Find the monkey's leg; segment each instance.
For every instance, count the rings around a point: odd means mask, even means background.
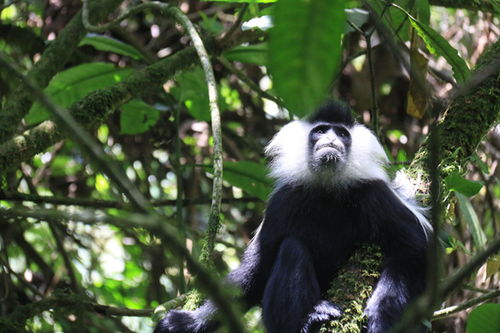
[[[313,264],[313,260],[307,248],[297,240],[293,238],[287,238],[282,243],[264,292],[263,301],[263,319],[268,333],[290,333],[309,332],[317,321],[325,321],[340,315],[340,311],[331,303],[320,300],[320,288],[316,276]]]

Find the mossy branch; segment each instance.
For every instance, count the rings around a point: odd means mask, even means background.
[[[85,35],[86,31],[82,23],[81,12],[78,12],[58,35],[56,39],[50,42],[40,58],[34,65],[27,75],[38,87],[45,88],[53,76],[61,70],[70,58],[81,40]],[[28,112],[34,100],[33,96],[21,86],[14,90],[10,95],[5,105],[0,111],[0,143],[4,142],[13,136],[21,120]],[[124,0],[95,0],[90,3],[94,15],[92,20],[96,22],[104,18]]]
[[[87,127],[95,126],[100,123],[119,106],[144,93],[156,87],[160,87],[167,80],[179,72],[189,68],[197,63],[198,57],[193,47],[189,47],[142,69],[136,71],[119,84],[111,87],[97,90],[70,106],[70,112],[80,123]],[[28,160],[57,142],[69,135],[63,132],[53,121],[47,120],[20,135],[13,138],[0,145],[0,170],[7,170],[15,168],[20,162]],[[234,35],[231,39],[221,43],[212,39],[205,43],[210,54],[218,55],[224,50],[239,44],[256,40],[262,36],[262,32],[246,31]]]
[[[10,333],[25,332],[25,324],[28,319],[32,317],[40,314],[46,311],[54,311],[63,312],[66,314],[72,314],[81,315],[86,312],[94,312],[106,316],[122,316],[145,317],[150,317],[153,313],[154,309],[133,309],[120,307],[116,307],[98,304],[84,295],[70,294],[60,292],[56,292],[51,296],[29,304],[17,306],[14,311],[0,318],[0,333]],[[160,306],[166,311],[177,307],[185,301],[185,296],[180,296]]]
[[[176,7],[165,3],[154,1],[143,3],[131,8],[120,14],[118,18],[106,24],[98,26],[92,25],[89,21],[89,12],[87,0],[84,0],[83,7],[83,23],[87,30],[95,32],[102,32],[107,30],[133,14],[148,9],[155,9],[160,10],[182,25],[191,39],[201,64],[206,79],[208,91],[209,106],[211,117],[212,132],[214,140],[213,165],[214,174],[212,196],[212,201],[207,231],[201,252],[200,261],[207,266],[212,266],[212,255],[215,242],[215,238],[220,228],[220,213],[222,193],[222,176],[223,172],[222,149],[222,138],[220,112],[217,103],[218,97],[215,78],[210,59],[200,36],[192,23],[184,13]]]

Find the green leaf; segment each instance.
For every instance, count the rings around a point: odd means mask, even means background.
[[[275,5],[274,18],[274,27],[271,31],[269,46],[269,68],[277,94],[282,98],[288,110],[297,116],[303,116],[313,111],[326,97],[330,84],[339,64],[341,52],[341,37],[344,30],[345,21],[344,0],[287,0],[280,1]]]
[[[121,106],[122,111],[120,115],[120,134],[137,134],[142,133],[148,130],[155,125],[160,117],[160,111],[153,107],[139,100],[135,100]]]
[[[500,332],[500,304],[487,303],[481,305],[476,308],[471,312],[467,321],[466,332],[469,333],[496,333]]]
[[[176,77],[177,85],[171,89],[171,93],[181,102],[185,104],[190,114],[196,119],[206,121],[210,121],[210,115],[208,93],[204,74],[200,67],[197,67],[193,69],[182,73]]]
[[[262,164],[254,163],[256,162],[244,161],[234,162],[226,161],[223,165],[224,170],[223,173],[223,180],[234,186],[240,188],[244,191],[263,200],[267,200],[271,191],[272,181],[267,175],[267,168]],[[210,167],[206,167],[207,171],[212,173],[213,169]]]
[[[475,181],[471,181],[463,178],[459,173],[455,172],[445,177],[445,183],[449,190],[452,191],[458,192],[468,197],[472,197],[480,191],[484,184],[481,182]]]
[[[251,63],[262,66],[267,66],[267,59],[268,47],[267,43],[262,43],[258,44],[246,46],[238,46],[227,51],[223,54],[228,60],[235,61],[239,61],[245,63]]]
[[[389,6],[388,3],[380,1],[371,1],[370,5],[377,14],[383,20],[381,21],[402,39],[402,40],[407,41],[409,40],[409,25],[407,21],[406,15],[396,8]],[[411,6],[414,4],[415,0],[396,0],[392,2],[394,3],[407,11],[411,11]]]
[[[84,97],[91,92],[101,88],[109,87],[121,81],[133,71],[128,68],[118,68],[111,64],[106,63],[94,62],[79,65],[59,73],[54,77],[44,91],[55,103],[62,107],[67,108],[80,99]],[[50,113],[37,102],[31,108],[25,119],[28,125],[34,125],[49,118]]]
[[[479,220],[469,199],[463,195],[459,193],[455,193],[456,197],[458,201],[460,212],[463,218],[467,224],[470,232],[471,232],[474,243],[477,249],[485,248],[486,241],[486,237],[481,227]]]
[[[470,75],[470,70],[464,60],[459,55],[456,49],[451,46],[446,39],[429,26],[416,19],[404,9],[393,4],[397,8],[398,8],[408,16],[411,24],[425,43],[429,51],[436,56],[441,56],[445,58],[447,62],[451,65],[454,73],[454,76],[458,83],[464,82]]]
[[[143,58],[142,54],[135,48],[119,40],[103,35],[89,33],[82,40],[78,46],[88,45],[92,46],[98,50],[102,51],[115,53],[130,57],[136,60],[139,60]]]
[[[266,165],[247,161],[241,161],[237,162],[224,162],[224,169],[223,178],[232,185],[240,188],[248,193],[257,197],[263,200],[267,200],[271,190],[272,180],[268,177]]]

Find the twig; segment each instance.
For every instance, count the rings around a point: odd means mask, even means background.
[[[500,296],[500,290],[496,290],[491,292],[472,299],[465,302],[459,305],[454,305],[434,312],[432,320],[436,320],[448,317],[456,313],[467,309],[473,306],[484,302],[488,300],[493,299]]]
[[[248,9],[248,3],[244,3],[242,6],[238,16],[235,22],[230,28],[224,35],[222,39],[223,42],[229,39],[238,28],[240,27],[247,9]]]
[[[40,195],[36,195],[17,192],[4,192],[0,190],[0,200],[11,201],[24,201],[45,204],[62,205],[88,207],[99,208],[114,208],[125,209],[130,208],[129,204],[122,202],[107,200],[103,200],[87,198],[75,198],[63,197]],[[203,205],[211,204],[211,198],[197,198],[195,199],[182,199],[182,206]],[[261,199],[254,197],[247,197],[243,198],[223,198],[221,203],[239,203],[258,202],[262,201]],[[159,200],[152,200],[151,205],[155,207],[168,206],[174,206],[178,203],[176,199],[163,199]]]
[[[175,109],[175,129],[177,134],[175,138],[174,166],[176,178],[177,197],[176,200],[176,215],[177,225],[183,241],[184,243],[186,240],[186,227],[183,214],[183,201],[184,197],[183,178],[183,173],[184,169],[181,163],[181,155],[182,157],[181,148],[180,123],[180,112],[181,108],[180,103]],[[179,258],[179,291],[184,294],[185,292],[186,283],[184,273],[184,262],[183,258]]]
[[[67,252],[64,247],[64,239],[61,235],[59,230],[57,228],[57,224],[53,221],[49,221],[48,224],[54,239],[57,248],[63,259],[64,265],[69,276],[71,288],[73,292],[78,293],[81,289],[78,283],[75,273],[73,265],[69,257]]]

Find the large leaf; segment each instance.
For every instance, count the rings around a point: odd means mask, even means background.
[[[395,6],[408,16],[411,24],[425,43],[428,50],[434,55],[444,57],[451,66],[454,72],[454,76],[458,83],[464,82],[470,75],[470,70],[464,60],[459,55],[456,49],[451,46],[446,39],[433,29],[411,15],[404,9],[398,6]]]
[[[78,100],[84,97],[91,92],[101,88],[109,87],[121,81],[133,71],[127,68],[118,68],[111,64],[95,62],[80,65],[73,67],[58,74],[52,79],[47,87],[44,91],[55,103],[62,107],[66,108]],[[32,125],[48,119],[50,115],[49,111],[42,107],[39,103],[35,103],[30,110],[25,119],[28,124]]]
[[[176,77],[177,85],[172,88],[171,92],[180,102],[184,103],[191,115],[198,120],[210,121],[210,115],[208,93],[207,87],[204,74],[200,67],[197,67],[193,69],[182,73]]]
[[[78,46],[86,45],[90,45],[98,50],[102,51],[115,53],[120,54],[125,56],[129,56],[134,59],[138,60],[143,58],[142,54],[135,48],[119,40],[112,38],[108,36],[100,35],[90,33],[92,34],[87,34],[85,38],[84,37]]]
[[[485,248],[486,241],[486,237],[482,229],[477,215],[475,212],[469,199],[463,195],[459,193],[455,193],[459,204],[459,208],[462,216],[468,226],[468,228],[472,235],[473,241],[477,249]]]
[[[274,27],[271,31],[269,46],[269,68],[277,94],[282,98],[288,110],[297,116],[303,116],[309,113],[320,104],[327,94],[331,81],[339,63],[341,52],[341,36],[344,30],[345,19],[344,0],[287,0],[278,2],[275,6]]]
[[[410,38],[409,31],[409,25],[407,20],[406,15],[396,8],[391,7],[387,2],[379,1],[370,1],[369,4],[376,13],[378,17],[381,17],[382,22],[387,26],[403,40],[407,42]],[[412,5],[414,5],[415,1],[421,1],[419,0],[396,0],[392,2],[410,12],[412,11]]]
[[[226,161],[223,165],[224,170],[223,175],[223,180],[234,186],[240,188],[244,191],[263,200],[267,200],[271,190],[272,180],[267,175],[267,170],[264,165],[253,162],[246,161],[232,162]],[[206,170],[211,173],[214,172],[212,168],[207,166]]]
[[[246,46],[238,46],[229,50],[223,53],[228,60],[244,62],[245,63],[251,63],[264,66],[267,65],[267,57],[268,47],[267,43],[263,43],[259,44]]]
[[[480,191],[484,184],[481,182],[468,180],[463,177],[458,173],[454,172],[449,175],[445,178],[445,183],[449,190],[453,191],[458,192],[468,197],[472,197]]]
[[[500,304],[485,303],[479,306],[471,312],[467,321],[467,325],[466,330],[467,333],[496,333],[500,332]]]
[[[120,134],[136,134],[143,133],[156,124],[160,116],[160,112],[155,108],[139,100],[135,100],[121,106],[122,111],[120,114]]]

